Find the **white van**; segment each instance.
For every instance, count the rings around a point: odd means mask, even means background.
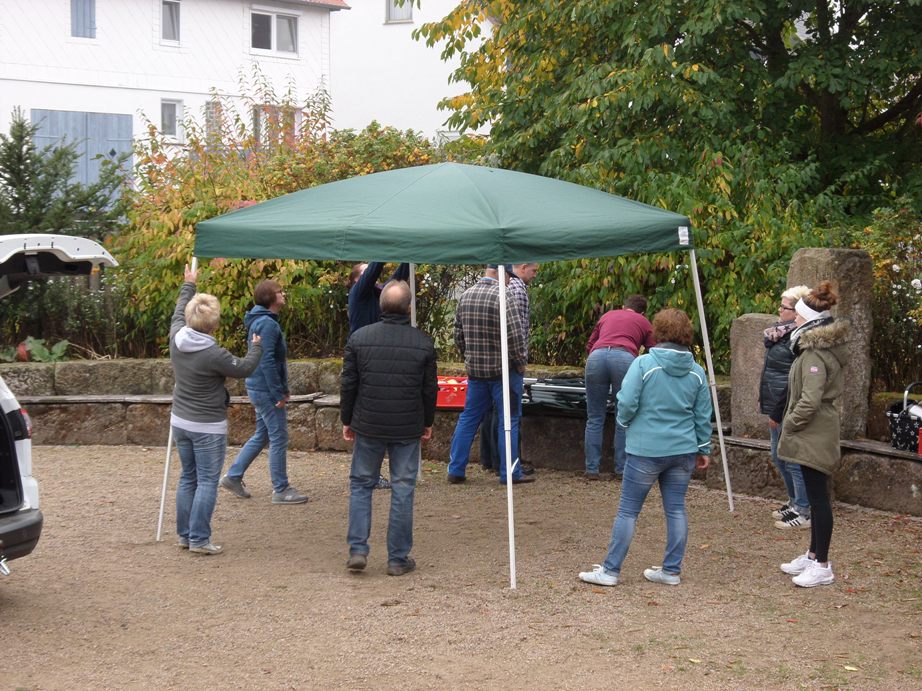
[[[43,517],[39,507],[38,485],[32,474],[31,439],[32,428],[30,418],[0,376],[0,503],[0,575],[10,575],[8,561],[28,555],[37,545],[43,525]],[[62,235],[27,234],[23,235],[0,235],[0,298],[9,294],[27,281],[51,276],[70,275],[87,275],[100,266],[112,267],[118,265],[111,255],[96,242],[82,238]]]

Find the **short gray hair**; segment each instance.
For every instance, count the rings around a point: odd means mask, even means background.
[[[205,293],[196,293],[186,305],[184,313],[187,325],[194,330],[208,335],[215,331],[219,323],[221,307],[218,299],[213,295]]]
[[[410,314],[411,292],[407,282],[400,280],[392,280],[387,283],[382,290],[380,297],[380,306],[382,313],[389,314]]]

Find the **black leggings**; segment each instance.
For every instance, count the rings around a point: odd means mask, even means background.
[[[811,535],[810,552],[814,553],[817,562],[827,562],[830,543],[833,530],[833,517],[828,488],[828,475],[804,465],[801,466],[807,495],[811,510]]]

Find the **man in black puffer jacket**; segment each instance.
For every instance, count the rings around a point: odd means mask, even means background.
[[[412,547],[413,503],[419,458],[420,440],[430,439],[438,391],[436,357],[432,339],[409,324],[411,294],[407,282],[391,281],[384,287],[380,299],[382,321],[359,329],[349,339],[346,345],[341,383],[341,416],[344,439],[354,442],[351,471],[348,540],[350,552],[347,568],[358,572],[366,567],[371,523],[371,495],[378,480],[385,450],[389,458],[392,488],[390,516],[387,539],[389,575],[402,575],[415,569],[415,561],[408,556]]]

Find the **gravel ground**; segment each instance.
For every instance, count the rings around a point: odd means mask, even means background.
[[[540,472],[539,483],[516,488],[518,590],[509,590],[504,490],[476,467],[467,486],[447,486],[444,465],[426,462],[416,499],[415,554],[419,571],[399,578],[385,576],[384,533],[389,492],[376,492],[371,554],[367,571],[356,576],[345,571],[349,457],[345,454],[290,453],[291,482],[312,497],[306,506],[272,506],[264,457],[256,462],[247,479],[254,498],[242,501],[221,490],[213,523],[215,541],[227,549],[223,556],[194,556],[175,547],[171,490],[162,543],[154,540],[164,453],[163,447],[35,447],[34,459],[46,520],[42,539],[34,555],[12,563],[13,575],[0,581],[0,611],[6,631],[0,663],[0,689],[401,687],[540,688],[632,687],[718,689],[779,688],[922,689],[922,521],[837,505],[833,551],[836,585],[808,590],[795,588],[777,566],[805,550],[809,533],[775,530],[765,500],[738,497],[735,514],[728,514],[724,495],[695,484],[689,492],[691,535],[680,587],[647,584],[640,572],[661,561],[665,528],[657,490],[649,497],[618,587],[606,589],[579,583],[575,574],[603,558],[620,488],[615,482],[588,483],[568,473]]]

